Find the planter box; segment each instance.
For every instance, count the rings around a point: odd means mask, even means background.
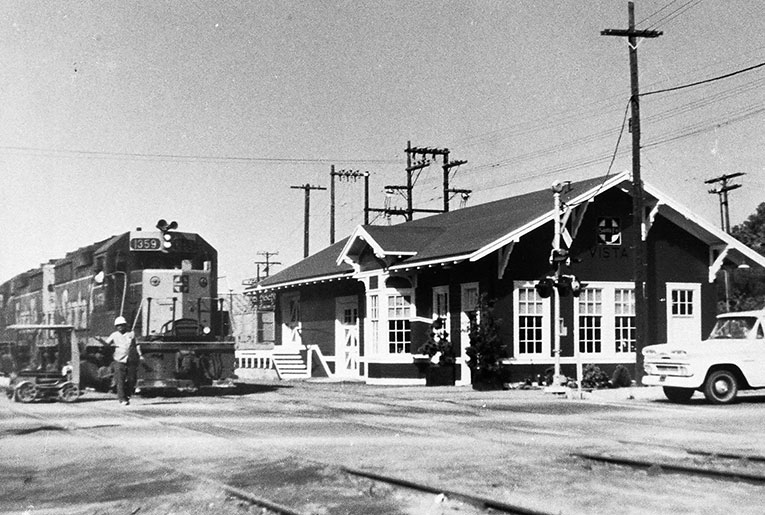
[[[456,378],[456,367],[453,365],[448,366],[430,365],[426,371],[426,386],[454,386]]]
[[[425,374],[432,364],[429,356],[425,355],[413,355],[413,362],[417,369],[420,375]]]
[[[479,369],[471,369],[471,384],[474,390],[499,390],[506,389],[505,385],[510,382],[510,366],[503,363],[500,366],[499,370],[492,372]]]

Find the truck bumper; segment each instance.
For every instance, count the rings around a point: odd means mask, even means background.
[[[642,384],[646,386],[662,386],[684,388],[698,389],[700,386],[699,379],[692,376],[688,377],[681,376],[659,375],[644,375],[641,380]]]

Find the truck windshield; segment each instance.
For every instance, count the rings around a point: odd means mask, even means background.
[[[755,317],[738,317],[734,318],[723,318],[718,320],[712,330],[710,335],[710,339],[744,339],[749,336],[757,320]]]

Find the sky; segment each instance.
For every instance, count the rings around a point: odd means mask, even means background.
[[[384,207],[384,186],[406,184],[406,146],[448,148],[451,159],[468,161],[452,170],[451,187],[471,190],[468,206],[548,187],[554,180],[573,181],[631,169],[631,137],[621,130],[630,93],[629,58],[626,38],[601,36],[601,30],[628,28],[627,0],[581,0],[576,2],[438,1],[64,1],[6,0],[0,3],[0,95],[0,282],[78,248],[139,227],[150,229],[161,219],[178,221],[179,230],[200,234],[219,251],[220,290],[242,291],[242,280],[254,277],[264,252],[275,253],[273,273],[304,257],[304,191],[293,186],[324,187],[310,192],[310,254],[330,244],[330,169],[370,172],[370,207]],[[765,66],[698,86],[640,97],[642,178],[714,225],[720,226],[719,196],[703,181],[728,174],[746,173],[730,183],[742,186],[729,192],[731,225],[742,223],[765,199]],[[760,0],[635,0],[636,28],[663,31],[660,37],[640,40],[638,52],[640,93],[671,88],[736,72],[765,62],[765,4]],[[336,240],[363,223],[363,182],[336,181]],[[433,164],[417,175],[413,195],[415,208],[440,208],[441,168]],[[400,223],[402,219],[373,216],[373,224]],[[395,195],[393,207],[405,207],[404,199]],[[460,197],[451,200],[451,209],[460,208]]]

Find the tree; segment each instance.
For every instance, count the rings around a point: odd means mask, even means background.
[[[733,270],[730,274],[730,297],[728,301],[731,311],[739,311],[765,308],[765,271],[750,269],[748,270]],[[765,201],[757,207],[756,211],[745,220],[742,224],[734,226],[730,234],[760,254],[765,256]]]
[[[502,365],[502,360],[509,356],[507,347],[503,344],[499,332],[501,321],[495,317],[493,300],[489,300],[485,294],[481,296],[478,311],[470,316],[469,337],[470,345],[466,348],[466,353],[469,359],[467,363],[471,370],[471,380],[475,389],[501,389],[505,381]]]
[[[765,255],[765,202],[763,202],[757,208],[755,213],[751,215],[741,224],[733,227],[731,231],[731,235],[762,255]]]

